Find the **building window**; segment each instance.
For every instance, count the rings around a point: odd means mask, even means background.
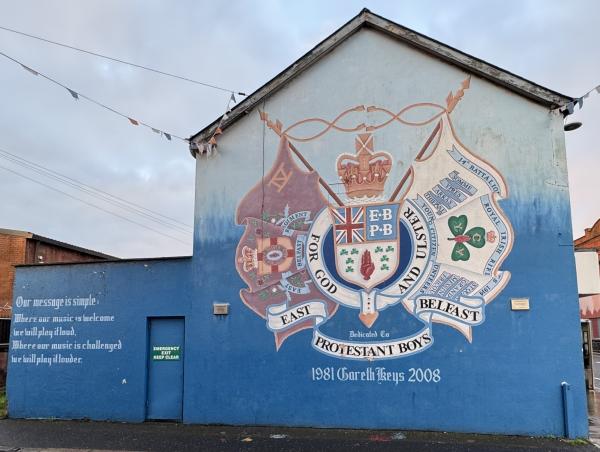
[[[10,328],[11,320],[7,318],[1,318],[0,321],[0,344],[7,344],[9,343],[10,333]]]

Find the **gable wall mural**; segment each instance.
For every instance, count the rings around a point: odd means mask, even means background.
[[[412,428],[520,432],[565,428],[559,385],[565,380],[576,389],[577,422],[581,431],[587,430],[578,332],[577,305],[572,251],[569,247],[570,216],[561,115],[367,29],[353,37],[219,136],[217,153],[197,159],[196,242],[195,264],[204,288],[224,274],[228,283],[203,295],[206,300],[227,299],[243,318],[233,324],[248,331],[242,362],[253,368],[253,378],[282,385],[274,394],[255,385],[269,409],[236,406],[236,414],[247,419],[259,412],[263,419],[292,419],[298,425],[361,426],[408,425]],[[511,298],[530,298],[530,311],[511,311]],[[293,414],[286,414],[284,401],[290,394],[302,394]],[[214,379],[235,383],[225,370]],[[540,411],[551,414],[543,420],[533,414]],[[219,181],[227,170],[228,181]]]
[[[179,369],[181,403],[174,418],[189,423],[407,429],[561,436],[567,434],[561,383],[570,384],[568,436],[587,436],[587,421],[562,117],[522,97],[374,31],[363,28],[219,135],[216,153],[197,157],[194,256],[186,259],[21,268],[17,270],[8,380],[9,414],[14,417],[91,418],[142,422],[155,413],[150,397],[173,389],[175,378],[157,385],[151,369]],[[152,325],[161,320],[181,326],[182,343],[154,343]],[[529,310],[512,311],[511,298],[529,298]],[[213,304],[228,305],[227,315],[214,315]],[[153,360],[164,351],[174,352],[162,361]]]

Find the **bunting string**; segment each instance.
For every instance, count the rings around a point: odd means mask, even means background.
[[[233,90],[227,88],[193,79],[153,68],[134,63],[88,50],[83,49],[73,46],[30,34],[17,30],[2,26],[0,26],[0,29],[6,31],[41,41],[47,43],[83,53],[134,67],[177,79],[196,84],[206,87],[227,92],[232,92]],[[238,95],[245,96],[246,94],[242,92],[237,92]]]
[[[585,98],[586,100],[595,90],[597,94],[600,94],[600,85],[596,86],[585,93],[585,94],[578,98],[573,99],[572,101],[561,107],[558,107],[565,116],[573,114],[577,105],[580,111],[583,106]]]
[[[234,105],[237,101],[235,97],[235,93],[231,92],[226,106],[225,113],[221,117],[213,134],[209,140],[205,143],[200,146],[204,147],[199,152],[204,153],[209,156],[216,151],[217,141],[217,137],[223,133],[221,126],[229,117],[232,107],[232,102]]]
[[[124,118],[128,120],[131,125],[136,126],[142,126],[147,128],[158,135],[163,136],[170,141],[175,138],[185,142],[189,141],[188,139],[152,126],[144,122],[134,118],[98,101],[72,89],[60,82],[28,66],[16,59],[0,51],[0,55],[19,65],[28,72],[33,75],[41,77],[54,84],[59,86],[68,91],[72,98],[76,100],[84,99],[100,107]]]

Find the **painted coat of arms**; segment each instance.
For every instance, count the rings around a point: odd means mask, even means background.
[[[456,93],[448,96],[445,107],[433,103],[415,104],[404,108],[397,114],[380,107],[357,106],[342,113],[331,122],[319,118],[302,120],[285,129],[279,121],[271,121],[264,111],[260,119],[281,138],[273,167],[238,204],[235,222],[246,227],[236,252],[236,268],[248,287],[240,292],[241,300],[266,321],[267,328],[273,332],[277,349],[292,335],[304,329],[313,329],[312,346],[319,352],[342,359],[386,359],[403,357],[423,351],[434,344],[432,325],[440,322],[455,328],[471,342],[472,328],[485,321],[485,306],[495,298],[509,281],[510,274],[499,267],[512,248],[513,235],[510,223],[496,202],[507,197],[507,184],[495,168],[468,150],[455,135],[450,118],[451,112],[469,87],[468,77]],[[407,336],[352,340],[347,337],[330,337],[321,329],[336,313],[340,307],[355,310],[362,326],[368,331],[375,325],[382,312],[392,306],[400,306],[420,322],[420,329]],[[375,148],[375,132],[395,121],[418,128],[434,122],[435,127],[403,177],[391,187],[390,175],[394,160],[391,153]],[[314,140],[332,130],[356,133],[354,153],[340,153],[335,161],[335,168],[344,192],[341,197],[324,180],[292,143]],[[381,123],[350,128],[336,125],[343,116],[365,111],[381,113],[390,117]],[[438,109],[428,120],[413,123],[402,118],[407,111],[421,107]],[[292,133],[296,126],[313,121],[326,127],[310,137],[295,137]]]

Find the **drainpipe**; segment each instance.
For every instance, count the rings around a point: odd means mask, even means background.
[[[566,438],[575,439],[573,426],[572,424],[573,406],[571,387],[567,382],[563,381],[561,384],[563,407],[564,429],[564,435]]]

